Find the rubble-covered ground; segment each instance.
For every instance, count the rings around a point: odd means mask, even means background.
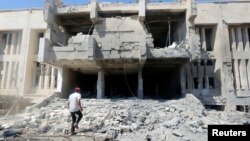
[[[212,110],[212,111],[205,110],[202,104],[193,95],[189,94],[184,98],[173,100],[141,100],[133,98],[131,99],[103,99],[99,100],[93,99],[82,99],[82,104],[84,108],[82,119],[77,130],[77,135],[71,136],[69,135],[71,123],[71,118],[67,106],[67,100],[53,97],[45,99],[42,103],[28,107],[23,114],[12,115],[0,120],[0,129],[1,138],[8,138],[38,140],[69,140],[102,141],[107,140],[130,141],[203,141],[207,141],[207,126],[213,124],[250,124],[250,114],[248,113],[227,111],[221,112]]]

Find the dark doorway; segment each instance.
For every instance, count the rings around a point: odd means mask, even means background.
[[[96,86],[97,82],[97,75],[91,74],[85,74],[78,72],[78,74],[76,78],[77,83],[75,84],[81,88],[81,92],[82,98],[96,98],[97,92]]]
[[[132,97],[137,95],[137,74],[109,74],[105,75],[105,96],[109,98],[121,98]]]
[[[180,98],[181,96],[180,77],[180,64],[178,63],[165,61],[163,60],[147,60],[143,70],[144,98],[163,99],[169,99]],[[157,63],[153,62],[157,61]]]

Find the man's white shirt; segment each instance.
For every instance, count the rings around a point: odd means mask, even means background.
[[[68,101],[69,103],[69,108],[70,112],[76,112],[80,110],[80,108],[78,104],[78,100],[82,99],[81,98],[81,94],[80,94],[76,92],[74,93],[72,93],[69,97]]]

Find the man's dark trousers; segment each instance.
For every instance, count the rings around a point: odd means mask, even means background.
[[[75,122],[77,126],[80,121],[82,117],[82,115],[81,111],[76,111],[78,112],[71,112],[72,121],[71,132],[72,133],[76,132],[75,131]],[[77,122],[76,119],[76,115],[78,115]]]

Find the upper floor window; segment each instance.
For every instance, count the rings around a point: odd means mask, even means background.
[[[232,51],[244,51],[249,50],[250,31],[250,26],[248,25],[242,25],[240,26],[230,26],[229,28],[229,32],[231,48]]]
[[[213,26],[197,26],[196,31],[196,35],[197,33],[200,37],[201,46],[201,50],[206,51],[214,51],[214,47],[215,33],[215,27]]]
[[[19,31],[2,31],[4,32],[0,32],[0,54],[3,55],[15,55],[20,54],[21,38],[21,32]]]

